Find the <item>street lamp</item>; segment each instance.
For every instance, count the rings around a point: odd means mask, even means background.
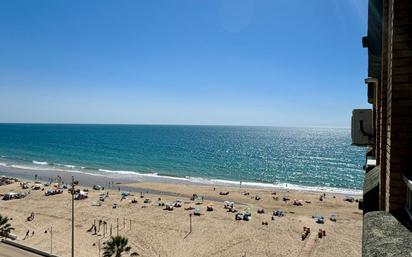
[[[78,181],[74,181],[74,176],[72,176],[71,190],[72,200],[72,242],[71,253],[71,257],[74,257],[74,203],[75,185],[79,184],[78,183]]]
[[[52,225],[49,229],[45,229],[47,230],[43,233],[45,233],[49,232],[50,234],[50,255],[52,255],[53,243],[53,229]]]

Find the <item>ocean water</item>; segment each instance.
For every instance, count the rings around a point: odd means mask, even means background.
[[[346,128],[301,128],[267,127],[141,125],[63,125],[41,124],[0,124],[0,172],[3,167],[22,168],[35,171],[41,169],[83,172],[91,174],[99,174],[129,176],[155,176],[192,181],[202,183],[214,183],[221,182],[237,184],[242,181],[251,185],[283,185],[292,188],[326,188],[353,191],[360,190],[363,182],[363,149],[351,146],[350,130]]]

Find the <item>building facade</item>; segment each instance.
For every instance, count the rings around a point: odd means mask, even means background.
[[[412,256],[412,182],[412,39],[412,0],[369,0],[368,13],[368,33],[362,40],[363,47],[368,49],[368,76],[365,80],[368,90],[367,101],[371,104],[372,114],[372,132],[367,148],[365,168],[364,197],[362,207],[364,211],[363,256]]]

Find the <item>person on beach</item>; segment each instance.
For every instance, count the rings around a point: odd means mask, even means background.
[[[24,241],[29,235],[30,231],[28,229],[25,236],[23,239]]]

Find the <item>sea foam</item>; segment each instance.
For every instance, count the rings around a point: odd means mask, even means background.
[[[88,168],[87,170],[94,170],[94,172],[86,172],[84,167],[79,167],[74,165],[64,164],[49,165],[49,162],[42,161],[44,162],[33,161],[33,164],[42,165],[40,166],[50,165],[46,167],[42,167],[30,165],[15,164],[11,164],[0,162],[0,166],[19,169],[39,171],[47,171],[66,172],[86,174],[86,175],[113,178],[118,178],[119,174],[123,178],[127,178],[134,179],[138,181],[153,181],[168,182],[179,181],[183,183],[193,184],[222,186],[233,187],[240,187],[240,181],[208,178],[187,176],[185,177],[177,177],[164,175],[160,175],[156,172],[148,173],[133,171],[123,170],[97,169]],[[242,186],[247,187],[267,189],[280,189],[304,191],[320,192],[353,195],[362,195],[362,190],[349,189],[330,187],[316,187],[300,185],[289,183],[266,183],[246,181],[242,181]],[[75,168],[84,168],[80,170]]]
[[[39,161],[33,160],[32,162],[33,164],[42,165],[47,165],[50,163],[43,161]]]

